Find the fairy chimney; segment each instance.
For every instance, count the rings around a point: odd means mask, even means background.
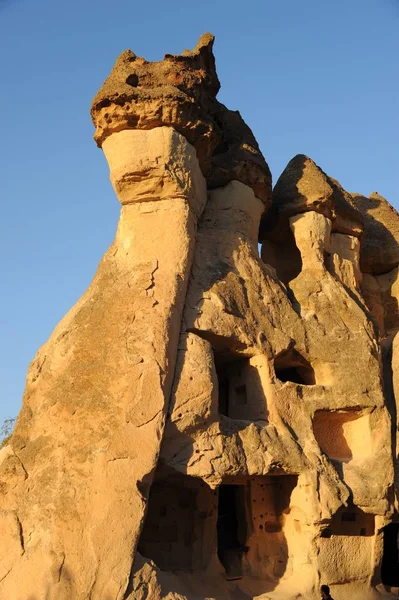
[[[392,596],[399,583],[398,377],[399,216],[382,196],[350,194],[304,154],[292,159],[272,190],[270,171],[252,132],[240,115],[219,103],[212,35],[206,33],[192,50],[151,63],[127,50],[120,57],[91,105],[96,141],[108,161],[111,181],[122,208],[115,239],[105,254],[87,291],[61,322],[30,364],[23,404],[13,435],[0,451],[0,598],[18,600],[98,600],[317,599],[321,583],[329,585],[336,600]]]

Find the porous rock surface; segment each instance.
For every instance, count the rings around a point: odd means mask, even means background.
[[[383,198],[353,196],[302,154],[290,161],[271,194],[271,175],[253,135],[240,116],[217,102],[218,81],[212,49],[213,38],[207,33],[194,49],[153,64],[125,50],[92,105],[96,139],[105,154],[122,211],[115,240],[102,260],[91,285],[39,351],[29,369],[23,407],[12,436],[0,452],[0,598],[19,600],[72,600],[317,599],[321,582],[331,586],[335,600],[393,597],[399,571],[397,548],[399,480],[398,471],[398,342],[396,213]],[[382,227],[391,244],[379,253],[377,241]],[[262,259],[258,251],[258,234],[262,242]]]

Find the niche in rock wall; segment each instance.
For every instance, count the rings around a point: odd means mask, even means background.
[[[221,356],[215,353],[215,364],[218,381],[218,406],[219,414],[235,419],[255,421],[260,420],[268,420],[267,403],[265,391],[265,380],[267,376],[267,360],[264,356],[244,357],[238,357],[234,354]]]
[[[315,412],[313,420],[313,429],[315,437],[320,447],[331,459],[343,462],[348,462],[353,459],[361,459],[370,455],[371,451],[371,443],[370,422],[368,413],[364,414],[361,409],[350,409],[333,411],[325,410],[320,410]]]
[[[347,507],[341,507],[332,518],[330,524],[321,532],[321,537],[326,538],[330,538],[333,536],[352,536],[365,537],[374,536],[375,530],[375,518],[373,514],[365,513],[358,507],[352,504]]]
[[[399,523],[391,523],[386,526],[383,531],[383,555],[381,567],[381,579],[383,584],[392,587],[399,587]]]
[[[288,548],[284,531],[287,516],[290,511],[290,501],[292,493],[297,484],[297,476],[284,474],[246,479],[234,483],[222,484],[219,489],[217,532],[218,542],[218,556],[228,579],[234,579],[243,576],[263,577],[276,580],[283,576],[288,562]]]
[[[314,385],[316,382],[315,374],[314,370],[308,361],[303,357],[295,349],[290,349],[290,350],[281,354],[275,358],[274,365],[276,377],[282,382],[291,382],[303,385]]]
[[[182,475],[177,475],[168,479],[154,480],[150,490],[146,516],[138,547],[138,552],[147,558],[153,560],[160,569],[166,571],[189,571],[206,566],[216,545],[216,537],[212,535],[217,510],[215,493],[200,480]]]
[[[363,581],[370,577],[373,567],[373,558],[375,538],[375,516],[365,512],[353,505],[339,509],[329,524],[322,532],[317,542],[319,550],[318,564],[322,580],[327,581],[331,584],[336,584]]]

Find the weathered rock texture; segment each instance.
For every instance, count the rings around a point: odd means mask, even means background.
[[[271,196],[271,177],[269,169],[260,151],[254,136],[237,111],[230,111],[215,98],[220,87],[215,67],[215,62],[212,50],[214,37],[208,33],[201,37],[194,51],[185,50],[182,55],[166,54],[163,61],[151,63],[127,50],[119,56],[110,75],[94,99],[91,112],[96,129],[95,139],[100,146],[113,133],[127,129],[141,129],[146,130],[162,126],[172,127],[184,136],[195,147],[202,170],[208,179],[208,187],[213,188],[225,185],[234,178],[252,187],[256,195],[268,206]]]
[[[218,81],[212,52],[213,36],[205,35],[194,50],[152,64],[125,50],[92,105],[96,139],[108,159],[112,183],[122,207],[116,238],[102,260],[91,286],[39,351],[29,370],[23,408],[12,437],[0,452],[0,523],[1,529],[0,598],[18,600],[317,599],[321,582],[331,585],[336,600],[388,597],[399,584],[398,539],[399,524],[398,425],[398,314],[399,216],[381,196],[352,196],[308,158],[300,154],[290,162],[271,193],[271,175],[253,135],[240,116],[217,102]],[[262,259],[258,252],[258,233],[262,242]]]

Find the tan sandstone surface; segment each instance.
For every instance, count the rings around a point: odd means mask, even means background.
[[[350,194],[307,156],[293,157],[271,191],[271,174],[252,132],[238,113],[225,108],[216,98],[219,87],[210,34],[205,34],[194,49],[152,64],[129,50],[122,53],[91,106],[96,138],[109,164],[111,180],[122,209],[116,236],[87,291],[58,325],[29,368],[23,406],[13,434],[0,452],[0,600],[286,600],[319,598],[319,585],[330,584],[334,600],[392,598],[399,583],[399,379],[398,312],[399,216],[382,196]]]

